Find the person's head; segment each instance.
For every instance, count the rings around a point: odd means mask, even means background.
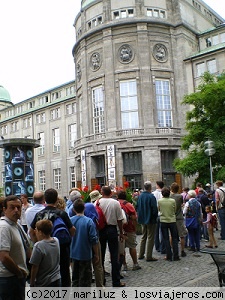
[[[203,188],[199,188],[198,193],[202,195],[203,193],[204,195],[204,189]]]
[[[205,208],[206,213],[212,212],[212,209],[210,205],[207,205]]]
[[[73,208],[76,213],[83,213],[85,208],[85,206],[84,202],[80,199],[76,200],[75,200],[73,204]]]
[[[69,201],[70,199],[73,203],[75,200],[82,199],[81,193],[77,190],[73,190],[69,195]]]
[[[12,221],[16,223],[17,223],[17,220],[20,219],[21,215],[22,202],[21,201],[18,197],[19,196],[14,195],[10,195],[5,198],[3,202],[3,212],[6,217]]]
[[[173,182],[170,187],[171,191],[171,192],[175,194],[176,193],[178,193],[179,189],[179,185],[175,182]]]
[[[169,198],[170,194],[170,189],[166,187],[165,187],[163,188],[162,188],[161,192],[163,197],[165,198]]]
[[[189,187],[184,187],[182,190],[183,192],[188,193],[189,189],[190,191]]]
[[[55,189],[51,188],[47,189],[44,193],[45,200],[47,204],[56,204],[58,197],[58,193]]]
[[[56,203],[56,208],[60,209],[61,210],[65,210],[66,206],[66,202],[65,202],[64,198],[60,197],[58,197],[58,199]]]
[[[42,240],[42,239],[47,237],[47,238],[51,236],[52,231],[53,227],[53,225],[51,221],[47,219],[43,219],[38,221],[37,220],[35,231],[36,236],[38,240]]]
[[[144,189],[147,191],[151,192],[152,189],[152,185],[150,181],[146,181],[144,184]]]
[[[120,192],[119,190],[117,194],[118,198],[118,199],[125,200],[126,200],[126,192],[122,190]]]
[[[94,190],[89,194],[91,202],[93,203],[97,200],[101,198],[102,196],[98,190]]]
[[[162,181],[156,181],[156,188],[158,189],[162,189],[164,186],[164,182]]]
[[[0,217],[4,215],[3,210],[3,202],[5,199],[5,197],[0,197]]]
[[[33,200],[35,204],[43,204],[45,203],[44,194],[42,191],[36,191],[33,195]]]
[[[194,198],[196,198],[196,192],[193,190],[189,190],[188,192],[188,196],[187,196],[189,199]]]
[[[198,182],[196,185],[197,188],[202,188],[202,183]]]
[[[102,186],[101,191],[102,196],[107,198],[108,196],[108,198],[111,197],[112,192],[110,187],[108,186]]]
[[[71,192],[77,190],[75,191],[80,191],[80,189],[76,187],[73,187],[75,188],[71,188],[69,191],[69,194],[71,194]]]
[[[216,181],[217,188],[218,187],[224,186],[223,185],[223,181],[221,180],[220,180]]]
[[[25,206],[28,202],[28,198],[27,194],[22,194],[21,193],[20,198],[22,202],[22,204],[25,204]]]

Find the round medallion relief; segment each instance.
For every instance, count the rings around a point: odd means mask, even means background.
[[[101,57],[99,53],[97,52],[96,52],[92,54],[90,58],[90,66],[93,71],[96,71],[100,69],[101,65]]]
[[[119,49],[118,53],[119,61],[122,63],[128,63],[132,61],[134,57],[134,53],[130,45],[126,44],[122,45]]]
[[[156,60],[160,62],[166,62],[168,58],[168,54],[167,49],[163,44],[156,44],[153,49],[153,55]]]

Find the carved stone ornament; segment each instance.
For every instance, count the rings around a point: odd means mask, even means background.
[[[126,44],[122,45],[119,49],[118,53],[119,59],[121,63],[128,63],[132,61],[134,57],[134,53],[130,45]]]
[[[153,49],[153,55],[155,59],[159,62],[166,62],[168,58],[168,54],[167,49],[163,44],[156,44]]]
[[[78,83],[80,81],[82,76],[81,67],[79,63],[77,65],[77,77]]]
[[[96,52],[92,54],[90,58],[90,66],[93,71],[96,71],[100,69],[101,65],[101,57],[99,53],[97,52]]]

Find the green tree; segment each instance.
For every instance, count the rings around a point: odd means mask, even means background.
[[[212,156],[213,174],[213,180],[218,179],[225,180],[225,136],[224,132],[225,128],[225,72],[219,76],[215,76],[208,73],[203,73],[202,80],[195,93],[185,96],[182,103],[185,105],[189,105],[191,109],[186,114],[186,127],[187,134],[182,140],[182,144],[181,148],[186,151],[186,156],[182,159],[177,158],[174,162],[174,166],[176,170],[186,176],[192,176],[198,174],[197,180],[203,183],[209,182],[210,177],[209,170],[209,159],[204,152],[205,148],[204,142],[210,140],[214,141],[216,153]]]

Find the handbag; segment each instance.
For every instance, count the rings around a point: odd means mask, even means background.
[[[196,229],[198,226],[198,221],[196,217],[186,217],[185,220],[186,228],[189,229]]]

